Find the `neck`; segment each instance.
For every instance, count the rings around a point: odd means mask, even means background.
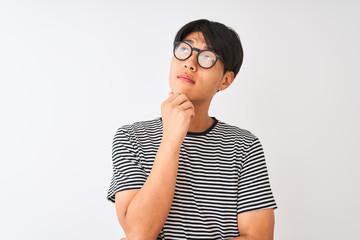
[[[191,118],[191,119],[188,132],[202,132],[208,129],[214,122],[214,121],[208,114],[209,104],[203,105],[201,106],[194,104],[195,112],[195,117]]]

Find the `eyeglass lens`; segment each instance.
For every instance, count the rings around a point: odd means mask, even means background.
[[[197,56],[198,63],[201,67],[206,68],[211,68],[216,62],[216,57],[215,53],[209,50],[203,50],[205,51],[200,51]],[[191,56],[192,52],[192,47],[188,44],[184,42],[176,42],[174,48],[174,54],[177,59],[181,60],[185,60]]]

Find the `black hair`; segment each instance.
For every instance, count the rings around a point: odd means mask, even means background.
[[[234,78],[239,71],[243,61],[243,51],[239,36],[234,30],[224,25],[224,24],[204,19],[200,19],[188,23],[181,28],[177,33],[175,37],[175,41],[182,41],[187,36],[191,33],[196,32],[201,32],[205,39],[207,46],[212,49],[224,59],[224,73],[227,71],[234,71]]]

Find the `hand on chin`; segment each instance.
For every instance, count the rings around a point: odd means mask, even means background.
[[[177,88],[172,88],[171,91],[172,93],[179,94],[185,94],[188,98],[191,92],[190,90],[182,87],[175,87]]]

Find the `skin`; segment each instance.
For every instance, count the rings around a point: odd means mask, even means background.
[[[197,52],[193,52],[193,55],[185,61],[180,61],[173,57],[171,63],[169,81],[171,90],[175,93],[184,94],[188,97],[189,101],[194,105],[195,111],[195,117],[191,119],[189,130],[191,132],[201,132],[206,130],[212,125],[213,121],[208,114],[209,107],[213,97],[218,90],[221,91],[230,86],[234,79],[234,72],[229,71],[223,74],[224,65],[219,59],[211,69],[202,69],[197,63]],[[189,42],[191,46],[201,49],[206,49],[208,48],[202,33],[195,32],[188,35],[184,40]],[[184,74],[187,75],[192,79],[194,83],[191,83],[183,81],[178,77]]]
[[[140,190],[129,190],[117,192],[115,196],[116,208],[118,219],[127,237],[123,239],[133,240],[144,239],[156,239],[162,228],[169,213],[174,193],[181,145],[188,131],[193,132],[203,132],[211,126],[214,120],[208,116],[209,107],[213,97],[218,90],[222,91],[229,87],[234,79],[234,73],[230,71],[223,73],[224,65],[219,59],[211,69],[204,69],[199,66],[196,59],[196,50],[191,57],[184,61],[180,61],[173,57],[171,63],[169,82],[172,91],[167,99],[162,103],[161,108],[163,127],[163,137],[155,159],[153,167],[146,182]],[[274,227],[274,213],[272,208],[242,213],[237,215],[240,236],[232,239],[245,240],[272,240]],[[194,32],[185,37],[184,41],[188,41],[192,46],[201,49],[208,49],[202,33]]]

